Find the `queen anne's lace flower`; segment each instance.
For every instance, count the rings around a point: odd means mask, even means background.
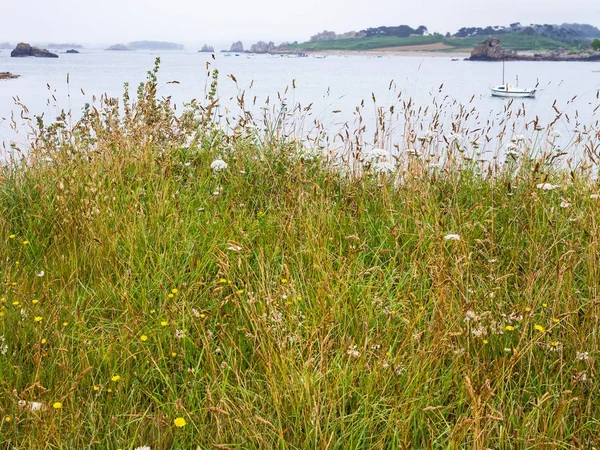
[[[383,174],[391,174],[395,172],[396,168],[395,164],[385,161],[381,161],[373,165],[373,170],[378,173]]]
[[[560,186],[548,183],[542,183],[540,184],[536,185],[537,189],[544,190],[548,191],[558,189]]]
[[[460,235],[456,234],[449,234],[445,236],[444,237],[445,240],[456,241],[460,241],[461,239]]]
[[[388,152],[384,149],[379,148],[375,148],[368,153],[366,154],[365,159],[364,159],[366,163],[369,163],[376,162],[382,159],[385,160],[390,156]]]
[[[221,159],[216,159],[211,163],[210,167],[216,172],[227,169],[228,166],[226,162]]]

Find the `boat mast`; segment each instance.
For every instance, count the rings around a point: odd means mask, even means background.
[[[505,82],[505,63],[504,50],[503,52],[503,57],[502,74],[502,83],[504,86]]]

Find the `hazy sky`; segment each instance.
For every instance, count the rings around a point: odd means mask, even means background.
[[[96,44],[128,42],[134,40],[165,40],[196,45],[204,42],[219,47],[239,39],[248,45],[259,39],[279,41],[306,40],[313,34],[325,29],[341,32],[382,25],[426,25],[430,31],[452,32],[463,26],[504,25],[518,21],[524,24],[576,22],[600,26],[600,0],[507,0],[496,2],[481,0],[302,0],[293,2],[282,0],[87,0],[0,0],[0,42],[68,42]]]

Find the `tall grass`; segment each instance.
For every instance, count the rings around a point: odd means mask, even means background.
[[[365,143],[361,120],[331,141],[321,131],[302,141],[296,134],[304,109],[274,108],[258,120],[242,106],[240,115],[221,118],[215,70],[205,99],[177,114],[169,100],[157,97],[157,66],[133,96],[127,91],[122,99],[102,98],[99,105],[87,107],[79,122],[39,123],[26,156],[3,167],[0,176],[1,307],[0,328],[0,438],[3,448],[138,448],[446,448],[593,448],[599,446],[600,399],[598,395],[600,236],[598,186],[596,181],[597,129],[588,126],[571,150],[586,152],[574,163],[558,149],[557,136],[537,122],[527,137],[506,133],[506,154],[484,158],[461,123],[468,112],[456,112],[446,133],[434,115],[427,130],[420,129],[422,115],[404,102],[403,142],[389,142],[390,123],[382,109],[373,145]]]

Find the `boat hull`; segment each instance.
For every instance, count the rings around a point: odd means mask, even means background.
[[[491,88],[491,95],[496,97],[511,98],[535,98],[536,89],[503,89]]]

